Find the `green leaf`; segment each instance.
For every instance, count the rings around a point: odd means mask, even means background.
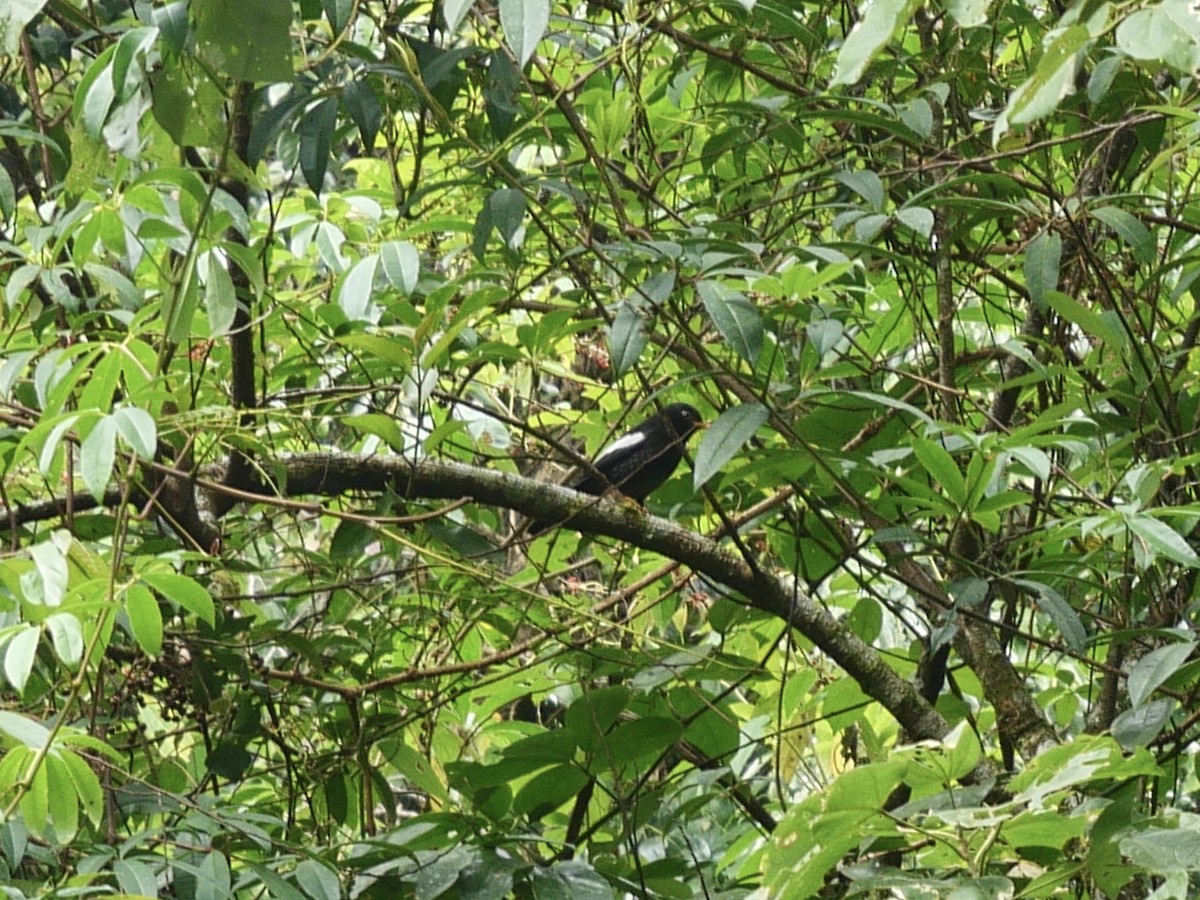
[[[176,573],[162,572],[145,572],[140,575],[141,579],[166,600],[179,606],[195,615],[211,627],[215,625],[215,610],[212,598],[208,590],[190,577]]]
[[[379,255],[384,275],[392,286],[402,291],[406,296],[411,295],[417,285],[420,273],[420,256],[416,247],[408,241],[388,241],[380,247]]]
[[[116,452],[117,425],[111,416],[105,416],[99,419],[82,443],[79,452],[79,467],[85,485],[96,500],[101,501],[112,476]]]
[[[577,859],[554,863],[550,868],[534,868],[530,874],[533,897],[537,900],[612,900],[616,895],[608,881],[588,864]]]
[[[378,309],[372,300],[374,292],[375,276],[379,261],[379,256],[371,254],[361,259],[350,267],[339,280],[337,292],[337,301],[339,306],[351,321],[375,322],[378,317]]]
[[[74,112],[86,135],[96,141],[102,140],[104,126],[116,96],[116,92],[112,77],[112,60],[116,53],[117,45],[113,44],[104,50],[89,66],[76,91]]]
[[[987,11],[989,4],[989,0],[948,0],[946,10],[959,28],[978,27],[987,24]]]
[[[313,900],[340,900],[342,893],[341,886],[337,874],[327,866],[311,859],[305,859],[296,867],[295,876],[296,883],[302,888],[307,896]]]
[[[133,584],[125,592],[124,605],[133,636],[144,652],[151,656],[157,656],[161,653],[163,640],[163,625],[161,612],[156,599],[149,589],[139,584]]]
[[[918,4],[915,0],[878,0],[867,5],[862,17],[847,36],[839,52],[832,86],[853,85],[861,78],[866,68],[879,51],[890,42],[900,29],[906,26]]]
[[[630,297],[622,304],[609,329],[609,351],[614,375],[622,376],[636,365],[648,341],[648,336],[643,328],[644,320],[640,304]]]
[[[32,770],[19,806],[22,816],[33,834],[38,834],[48,840],[52,840],[49,830],[49,779],[47,767],[42,764]]]
[[[354,0],[323,0],[322,5],[330,25],[335,33],[340,33],[346,29],[351,20],[350,14],[356,7]]]
[[[1097,313],[1085,307],[1069,295],[1056,291],[1047,291],[1044,295],[1045,302],[1065,320],[1076,325],[1091,337],[1096,338],[1117,349],[1123,348],[1126,344],[1126,333],[1118,320],[1115,320],[1110,312]]]
[[[1038,606],[1058,628],[1069,648],[1076,652],[1082,652],[1085,648],[1087,640],[1087,632],[1075,609],[1057,592],[1046,585],[1040,583],[1020,580],[1019,583],[1034,589],[1038,598]]]
[[[9,737],[33,751],[38,752],[47,747],[51,738],[51,733],[45,726],[23,715],[5,710],[0,710],[0,731]]]
[[[513,743],[503,750],[503,755],[506,759],[519,760],[531,760],[544,763],[568,763],[575,757],[576,746],[572,736],[561,731],[547,731],[537,733]]]
[[[68,772],[74,787],[74,794],[89,821],[96,827],[100,824],[104,810],[104,795],[97,774],[85,760],[73,751],[64,747],[58,747],[57,752]],[[113,751],[109,750],[110,755],[114,755]]]
[[[393,450],[400,451],[405,450],[406,442],[400,427],[392,416],[382,414],[373,413],[369,414],[356,414],[343,417],[342,421],[346,426],[380,438],[386,442]]]
[[[1032,76],[1013,92],[1004,112],[997,120],[994,133],[998,138],[1010,124],[1029,124],[1051,114],[1063,99],[1073,93],[1078,69],[1086,50],[1093,41],[1088,26],[1076,24],[1056,33],[1045,48]]]
[[[1113,229],[1132,250],[1134,258],[1140,263],[1149,264],[1154,262],[1156,255],[1156,244],[1153,236],[1141,221],[1127,211],[1114,207],[1103,207],[1091,210],[1091,215]]]
[[[1187,661],[1195,650],[1196,644],[1191,641],[1182,641],[1154,649],[1138,660],[1129,670],[1127,682],[1130,703],[1133,708],[1137,708]]]
[[[1061,236],[1056,232],[1042,232],[1027,246],[1024,267],[1026,286],[1032,300],[1040,306],[1044,305],[1046,294],[1057,289],[1059,279],[1062,242]]]
[[[942,491],[960,508],[966,507],[967,493],[965,480],[961,471],[953,458],[940,442],[922,438],[913,439],[912,446],[915,456],[929,475],[933,484]]]
[[[524,68],[535,51],[545,32],[549,22],[550,10],[550,0],[500,0],[499,7],[501,24],[507,41],[518,61],[519,67]]]
[[[678,719],[663,717],[647,717],[617,725],[610,733],[602,748],[596,752],[596,766],[606,771],[613,766],[647,761],[657,756],[677,741],[683,732],[683,725]]]
[[[367,80],[355,80],[346,85],[342,93],[341,102],[343,109],[357,127],[363,147],[368,153],[373,151],[377,135],[382,122],[382,110],[378,98]]]
[[[27,625],[20,628],[4,647],[4,675],[18,694],[22,694],[32,670],[36,657],[41,631],[37,626]]]
[[[215,338],[227,335],[233,325],[237,310],[237,297],[232,278],[214,251],[208,255],[204,283],[204,298],[205,310],[208,321],[208,337]]]
[[[1194,12],[1186,0],[1167,0],[1156,7],[1136,11],[1124,18],[1116,28],[1116,45],[1132,58],[1152,63],[1162,63],[1178,71],[1191,75],[1200,65],[1200,38]]]
[[[253,82],[290,82],[293,76],[291,35],[292,5],[288,0],[257,0],[249,3],[242,0],[206,0],[192,7],[196,18],[196,37],[199,53],[206,61],[235,80]]]
[[[1006,452],[1014,459],[1020,462],[1036,477],[1044,481],[1049,479],[1051,472],[1051,461],[1048,455],[1037,447],[1022,447],[1008,448]]]
[[[225,854],[217,849],[204,854],[195,872],[196,882],[195,900],[227,900],[231,895],[231,874]]]
[[[1126,515],[1125,520],[1132,533],[1143,541],[1157,554],[1189,567],[1200,565],[1200,559],[1187,541],[1167,524],[1147,515]]]
[[[45,5],[46,0],[7,0],[0,8],[0,33],[5,54],[14,58],[18,55],[20,48],[20,37],[23,30],[38,14]]]
[[[158,888],[157,881],[154,871],[142,861],[125,858],[115,860],[113,864],[113,873],[117,881],[118,888],[123,894],[137,896],[154,897],[158,895]]]
[[[757,309],[743,294],[714,281],[704,280],[697,284],[696,289],[705,308],[717,329],[739,355],[753,366],[756,362],[761,348],[763,336],[763,325]]]
[[[57,656],[65,665],[72,669],[78,666],[83,657],[84,643],[83,631],[79,620],[73,613],[59,612],[50,615],[44,620],[43,625],[50,635]]]
[[[1124,837],[1120,841],[1121,852],[1132,862],[1158,877],[1180,876],[1170,891],[1156,890],[1152,896],[1159,898],[1194,896],[1194,889],[1190,888],[1186,874],[1200,871],[1200,832],[1193,814],[1179,823],[1179,827],[1169,828],[1150,827]]]
[[[443,0],[443,14],[447,27],[447,33],[452,34],[456,32],[467,13],[474,4],[476,0]]]
[[[29,554],[35,566],[35,572],[28,574],[37,577],[38,587],[36,598],[32,596],[28,584],[28,576],[22,576],[22,587],[25,588],[26,599],[31,599],[47,607],[58,607],[63,603],[69,585],[70,573],[64,547],[60,541],[54,539],[33,545],[29,550]]]
[[[319,194],[323,188],[337,122],[338,100],[330,96],[306,111],[300,121],[298,131],[300,142],[300,165],[307,184],[313,192]]]
[[[122,366],[121,354],[117,351],[103,355],[92,369],[91,377],[86,381],[80,394],[77,408],[81,410],[93,410],[103,413],[110,412],[113,399],[116,392]]]
[[[157,445],[157,430],[155,421],[148,413],[135,407],[126,406],[118,409],[112,414],[112,418],[120,435],[136,454],[145,459],[154,459]]]
[[[935,220],[933,212],[925,207],[906,207],[896,211],[896,218],[907,227],[926,238],[931,236]]]
[[[1130,751],[1145,746],[1155,739],[1170,720],[1175,711],[1176,701],[1172,699],[1158,699],[1124,711],[1114,719],[1110,729],[1112,735],[1126,751]]]
[[[588,691],[568,707],[564,715],[564,727],[573,737],[577,745],[586,753],[595,752],[604,741],[606,732],[617,720],[621,712],[628,707],[632,691],[622,685]]]
[[[535,819],[541,818],[575,798],[588,782],[589,776],[576,765],[559,765],[541,771],[524,784],[513,800],[512,805],[512,813],[519,815],[528,815]]]
[[[43,764],[46,770],[48,798],[49,823],[55,840],[60,846],[71,841],[77,833],[79,824],[79,803],[70,773],[66,765],[58,755],[52,752],[45,757]]]
[[[837,181],[843,184],[864,200],[869,211],[877,213],[883,212],[886,204],[886,190],[880,177],[873,171],[863,169],[839,172],[834,176]]]
[[[704,435],[697,453],[693,478],[694,489],[698,490],[714,476],[745,444],[769,418],[769,411],[760,403],[748,403],[726,410],[713,422]]]
[[[494,191],[489,197],[487,203],[491,223],[498,231],[508,249],[518,249],[523,233],[523,224],[527,203],[524,193],[518,190],[505,188]]]
[[[6,220],[12,216],[15,211],[17,199],[15,186],[6,168],[0,166],[0,219]]]

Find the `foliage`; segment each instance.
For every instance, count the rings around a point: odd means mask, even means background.
[[[98,2],[17,0],[0,12],[0,316],[0,466],[8,551],[0,560],[0,882],[8,896],[421,897],[1189,896],[1200,877],[1195,751],[1198,371],[1196,86],[1200,25],[1189,4],[864,3],[552,4],[547,0]],[[609,439],[668,401],[692,402],[712,424],[683,469],[639,510],[553,488],[564,464],[584,465]],[[531,541],[521,528],[527,517],[570,522]]]

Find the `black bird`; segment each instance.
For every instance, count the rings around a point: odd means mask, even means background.
[[[694,432],[707,426],[696,409],[689,404],[675,403],[667,406],[606,446],[592,463],[590,469],[577,475],[566,485],[580,492],[596,496],[614,490],[640,504],[655,490],[671,477],[682,458],[685,443]],[[534,521],[529,525],[528,534],[537,536],[557,524],[544,521]]]

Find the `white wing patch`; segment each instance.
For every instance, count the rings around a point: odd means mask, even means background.
[[[597,463],[617,451],[631,449],[641,444],[645,439],[645,434],[640,431],[632,431],[622,436],[606,447],[602,451],[593,462]]]

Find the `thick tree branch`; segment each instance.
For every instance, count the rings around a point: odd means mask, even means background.
[[[746,603],[787,621],[850,674],[870,696],[881,702],[913,739],[939,739],[949,730],[946,721],[920,695],[918,690],[898,675],[876,651],[812,600],[796,580],[759,570],[710,539],[662,519],[649,516],[618,501],[591,497],[564,488],[515,475],[447,461],[423,460],[415,463],[398,457],[368,458],[346,455],[309,454],[278,460],[272,468],[276,486],[261,484],[240,495],[245,499],[311,495],[331,496],[353,491],[375,492],[389,489],[410,500],[440,500],[470,497],[477,502],[510,508],[530,517],[571,522],[572,526],[589,533],[610,536],[678,561],[741,594]],[[198,480],[200,490],[222,491],[217,480]]]

